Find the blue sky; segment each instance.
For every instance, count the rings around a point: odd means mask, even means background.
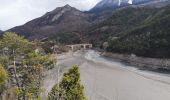
[[[47,12],[52,10],[56,8],[57,7],[63,6],[67,4],[71,5],[71,6],[76,8],[80,10],[88,10],[90,9],[97,4],[100,0],[0,0],[0,29],[2,30],[6,30],[15,26],[21,25],[33,19],[41,16]]]

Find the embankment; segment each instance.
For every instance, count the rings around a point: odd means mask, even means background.
[[[111,58],[117,60],[119,60],[128,64],[138,67],[139,69],[146,70],[150,70],[162,72],[170,72],[170,59],[166,59],[150,58],[142,57],[138,57],[134,55],[116,54],[118,53],[116,53],[105,52],[101,55],[103,56]]]

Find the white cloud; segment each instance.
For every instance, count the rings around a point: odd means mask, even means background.
[[[47,12],[52,10],[56,8],[56,7],[60,7],[65,5],[68,4],[81,10],[88,10],[92,8],[96,3],[100,1],[101,0],[0,0],[0,29],[5,30],[11,28],[15,26],[21,25],[31,20],[40,16],[41,16]]]

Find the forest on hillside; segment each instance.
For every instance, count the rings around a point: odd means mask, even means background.
[[[109,40],[109,47],[106,49],[109,51],[114,52],[131,54],[131,53],[135,54],[139,56],[151,57],[162,58],[169,58],[170,56],[170,33],[169,35],[170,30],[169,25],[170,27],[170,7],[168,6],[163,9],[158,11],[154,16],[148,19],[144,23],[139,26],[127,31],[122,34],[121,33],[117,39],[115,39]]]

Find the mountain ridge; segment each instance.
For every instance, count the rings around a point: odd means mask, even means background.
[[[65,38],[67,40],[71,38],[75,38],[73,40],[68,43],[66,42],[68,41],[63,41],[67,44],[76,42],[74,43],[87,42],[92,42],[93,40],[97,40],[96,42],[103,42],[103,40],[99,40],[103,38],[92,39],[93,38],[95,38],[96,34],[101,34],[99,35],[106,39],[109,38],[106,36],[112,36],[116,33],[114,32],[121,34],[119,30],[124,30],[124,28],[122,29],[121,27],[116,29],[116,25],[115,27],[115,25],[107,27],[108,26],[103,26],[97,27],[100,25],[102,25],[102,23],[106,23],[111,19],[108,19],[117,12],[126,11],[129,7],[134,8],[132,11],[136,9],[141,8],[142,11],[143,8],[150,9],[158,9],[154,7],[144,6],[146,5],[142,6],[135,5],[124,7],[118,9],[112,10],[108,10],[102,11],[98,13],[86,12],[80,11],[77,9],[68,5],[66,5],[62,7],[58,7],[52,11],[48,12],[42,16],[38,18],[32,20],[28,22],[23,25],[12,28],[7,31],[15,32],[26,37],[27,38],[32,40],[36,39],[43,40],[48,40],[52,39],[58,42],[57,38],[62,38],[62,42]],[[121,21],[116,23],[121,25],[123,26],[124,25],[122,21],[118,19],[117,20]],[[133,23],[129,20],[132,20],[133,16],[128,18],[126,18],[132,23],[126,23],[128,24]],[[141,13],[145,15],[149,12],[145,9],[144,12]],[[121,15],[120,13],[120,18],[126,17],[126,15]],[[122,12],[127,14],[128,17],[129,13],[124,12]],[[115,20],[114,18],[113,23],[116,22],[116,18]],[[97,28],[93,30],[92,30],[95,26]],[[104,36],[106,32],[108,35]],[[118,31],[112,31],[115,30],[115,29]],[[134,17],[137,16],[135,14]],[[164,2],[163,5],[165,5]],[[136,23],[136,22],[132,22],[134,23]],[[140,20],[140,15],[139,18]],[[132,25],[127,25],[130,26]],[[107,31],[102,31],[105,30]]]
[[[68,5],[67,5],[63,7],[59,7],[54,10],[50,12],[48,12],[44,15],[43,16],[32,20],[23,25],[15,27],[7,31],[13,31],[20,34],[24,34],[24,36],[30,38],[30,39],[37,38],[42,39],[40,38],[45,38],[49,35],[51,35],[60,32],[69,32],[73,31],[75,32],[79,32],[79,31],[76,26],[82,26],[82,22],[84,25],[84,27],[89,25],[90,24],[88,20],[89,20],[88,17],[90,15],[87,15],[80,11],[75,8],[72,7]],[[41,35],[41,36],[39,35],[40,33]],[[71,27],[73,28],[70,28]]]
[[[107,9],[111,10],[118,9],[119,8],[128,6],[133,5],[138,5],[136,6],[146,4],[150,5],[149,4],[154,2],[156,2],[154,3],[159,2],[164,2],[169,0],[103,0],[101,1],[94,6],[90,11],[91,12],[100,12],[105,10],[109,10]]]
[[[49,37],[53,37],[53,35],[58,36],[55,34],[66,33],[72,33],[77,37],[82,38],[82,34],[86,32],[88,27],[89,27],[95,23],[98,23],[104,19],[106,19],[112,14],[109,12],[103,12],[99,14],[87,13],[79,10],[69,5],[66,5],[62,7],[58,7],[52,11],[47,13],[40,17],[32,20],[28,22],[23,25],[19,26],[17,26],[6,31],[16,32],[20,35],[23,35],[27,38],[31,39],[41,39],[39,40],[45,39]]]

